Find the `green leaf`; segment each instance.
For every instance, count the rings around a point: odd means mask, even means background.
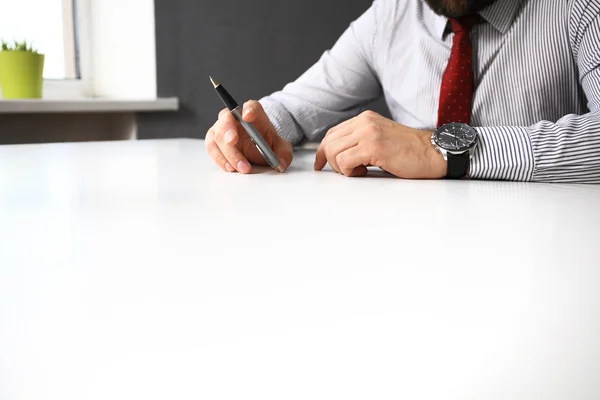
[[[0,50],[3,51],[27,52],[35,54],[38,54],[38,50],[33,48],[33,42],[29,43],[25,40],[21,41],[14,39],[12,45],[4,40],[0,40]]]

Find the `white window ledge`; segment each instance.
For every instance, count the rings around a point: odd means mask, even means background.
[[[9,100],[0,100],[0,114],[55,113],[113,113],[130,112],[134,113],[141,112],[155,112],[176,111],[180,108],[178,98],[160,98],[149,100],[129,100],[115,99],[93,98],[83,99],[55,99]]]

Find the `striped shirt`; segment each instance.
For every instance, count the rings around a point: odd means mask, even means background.
[[[471,123],[479,133],[479,144],[471,163],[471,178],[549,182],[581,182],[600,183],[600,0],[499,0],[480,12],[483,22],[472,30],[475,90]],[[358,114],[373,100],[383,95],[394,120],[407,126],[434,131],[436,127],[442,77],[450,56],[453,35],[446,19],[436,14],[421,0],[375,0],[372,6],[348,28],[331,50],[324,53],[320,60],[296,81],[261,101],[274,125],[283,138],[297,145],[304,140],[319,140],[330,127]]]

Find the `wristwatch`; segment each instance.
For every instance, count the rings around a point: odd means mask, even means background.
[[[441,126],[432,135],[431,142],[442,155],[448,164],[448,170],[446,178],[451,179],[461,179],[468,176],[470,171],[470,160],[477,145],[478,137],[477,131],[472,127],[463,123],[450,123]]]

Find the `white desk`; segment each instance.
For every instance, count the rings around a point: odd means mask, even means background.
[[[223,173],[210,163],[202,141],[176,140],[0,147],[0,400],[157,400],[326,399],[495,400],[600,399],[600,186],[561,186],[482,182],[412,182],[382,177],[348,179],[330,172],[312,172],[313,153],[298,154],[290,171],[283,175],[268,171],[249,176]]]

